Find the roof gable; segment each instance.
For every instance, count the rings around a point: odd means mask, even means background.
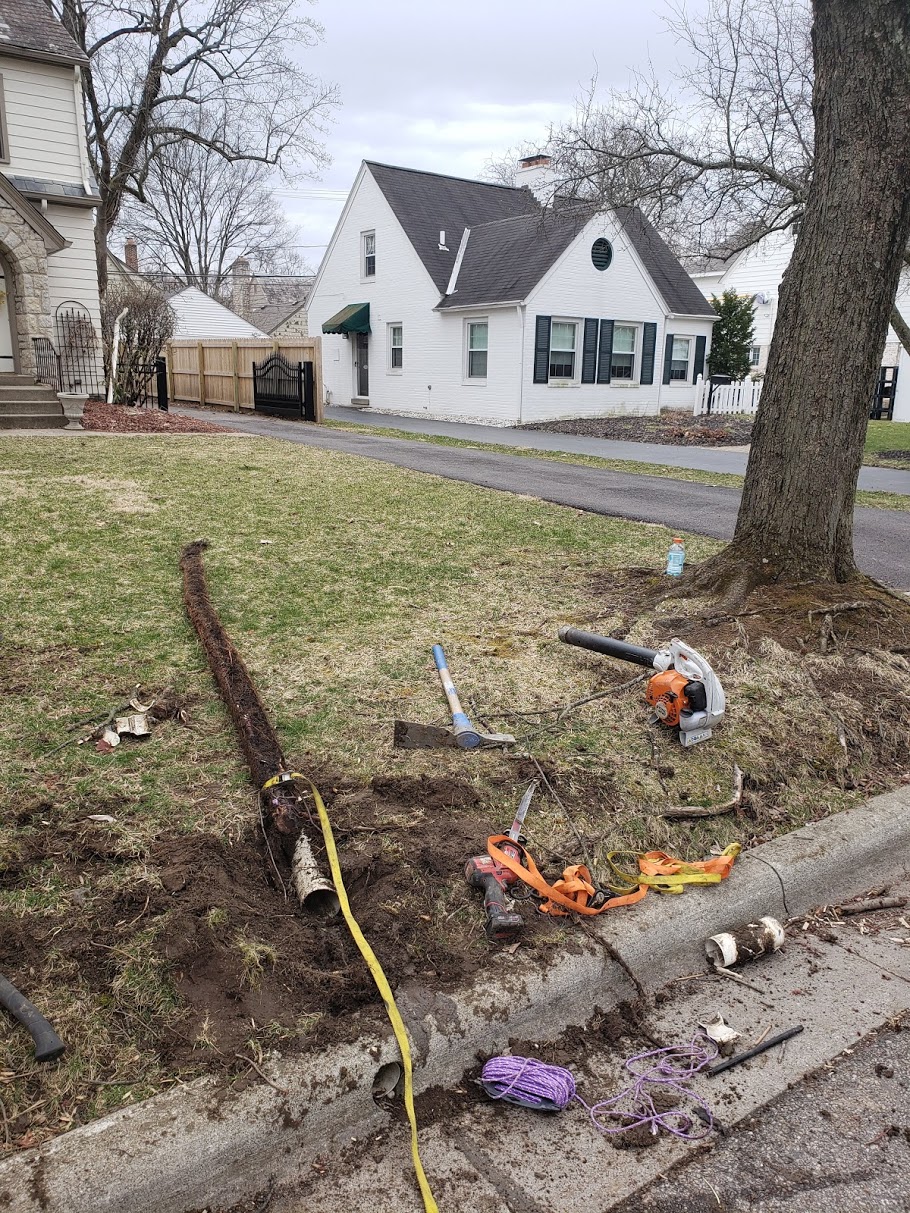
[[[445,294],[464,228],[540,212],[540,204],[529,190],[487,183],[376,163],[367,161],[366,165],[440,293]],[[445,249],[439,249],[439,231],[445,231]]]
[[[637,207],[617,206],[614,211],[638,256],[671,314],[716,318],[716,313],[673,253],[654,228]]]
[[[168,302],[175,316],[175,337],[213,337],[260,338],[266,336],[263,332],[195,287],[186,287],[168,296]]]

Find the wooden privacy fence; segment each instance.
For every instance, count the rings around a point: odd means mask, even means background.
[[[315,406],[317,423],[323,421],[323,402],[321,337],[308,337],[274,342],[268,339],[220,340],[172,340],[167,347],[169,392],[172,400],[200,404],[228,406],[236,412],[254,409],[253,362],[261,363],[274,352],[280,352],[292,363],[313,362]]]

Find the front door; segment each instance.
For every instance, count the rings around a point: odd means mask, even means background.
[[[359,333],[356,335],[355,350],[355,363],[356,393],[358,397],[369,398],[369,334]]]

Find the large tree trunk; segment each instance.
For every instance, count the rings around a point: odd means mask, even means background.
[[[816,154],[814,174],[792,260],[781,287],[780,304],[733,543],[697,571],[696,582],[713,591],[744,592],[763,581],[849,580],[857,575],[853,551],[853,507],[867,421],[910,227],[910,4],[905,0],[814,0],[814,29]]]

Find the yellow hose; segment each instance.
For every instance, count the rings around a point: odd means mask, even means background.
[[[401,1052],[404,1075],[404,1100],[411,1131],[411,1154],[426,1213],[438,1213],[438,1207],[433,1197],[419,1154],[416,1116],[413,1097],[413,1074],[409,1044],[404,1023],[396,1005],[390,985],[376,956],[353,915],[344,886],[331,826],[324,803],[317,788],[310,782],[326,846],[332,877],[342,913],[353,938],[367,965],[384,1002],[388,1016]]]

